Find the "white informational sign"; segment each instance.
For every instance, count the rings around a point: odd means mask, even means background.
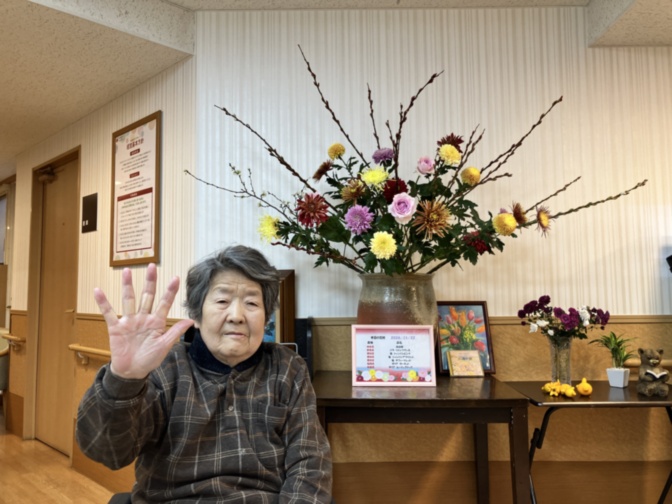
[[[158,262],[159,200],[161,112],[159,111],[113,134],[113,187],[112,210],[112,233],[110,261],[112,266]]]
[[[413,325],[403,326],[381,325],[352,325],[352,354],[353,358],[352,381],[353,386],[436,386],[434,343],[434,326],[421,326]]]

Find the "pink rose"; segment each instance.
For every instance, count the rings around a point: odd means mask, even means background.
[[[434,173],[434,162],[431,158],[424,156],[419,159],[417,165],[417,169],[420,174],[426,175]]]
[[[399,224],[405,224],[409,222],[415,213],[417,206],[417,201],[405,192],[394,195],[392,202],[389,206],[388,210]]]

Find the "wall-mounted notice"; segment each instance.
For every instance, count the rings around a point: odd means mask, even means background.
[[[434,343],[434,326],[403,325],[352,325],[352,386],[436,386]]]
[[[111,267],[154,262],[159,263],[160,195],[161,134],[162,112],[158,111],[124,128],[113,133],[112,158],[113,159],[110,260]]]

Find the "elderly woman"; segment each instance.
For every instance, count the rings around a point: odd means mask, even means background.
[[[179,288],[179,278],[173,278],[152,314],[156,287],[156,265],[147,267],[145,286],[137,309],[130,270],[122,271],[122,318],[118,318],[102,290],[96,289],[93,294],[106,321],[110,339],[111,362],[100,369],[91,388],[84,395],[78,411],[76,439],[85,455],[115,470],[136,461],[132,502],[139,502],[324,503],[331,503],[331,456],[328,441],[317,419],[315,397],[305,363],[297,354],[283,346],[263,342],[264,328],[275,307],[279,289],[279,274],[258,251],[242,246],[229,247],[192,267],[188,273],[186,306],[191,320],[183,320],[166,329],[166,318]],[[192,344],[175,343],[193,323],[195,332]]]

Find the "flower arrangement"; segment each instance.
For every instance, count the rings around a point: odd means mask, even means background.
[[[570,308],[566,311],[559,307],[550,306],[551,298],[547,295],[543,295],[537,300],[533,300],[524,305],[523,309],[519,310],[518,317],[524,319],[521,324],[530,326],[530,332],[533,333],[538,331],[545,335],[553,342],[558,343],[565,339],[573,338],[586,339],[588,331],[599,327],[604,331],[604,326],[608,323],[610,316],[609,312],[601,309],[584,306],[577,308]]]
[[[551,213],[546,202],[578,181],[578,177],[550,195],[527,207],[517,202],[494,215],[480,216],[472,192],[485,185],[513,175],[500,171],[525,140],[562,98],[555,101],[517,142],[484,166],[472,166],[468,161],[483,137],[483,132],[472,131],[466,142],[462,136],[452,133],[445,135],[419,156],[412,177],[403,177],[399,161],[403,127],[411,110],[423,91],[439,77],[440,73],[434,73],[405,106],[400,107],[397,129],[394,133],[389,121],[385,123],[389,136],[385,147],[378,134],[370,88],[368,96],[373,133],[377,149],[368,157],[357,148],[324,96],[317,78],[303,52],[299,48],[322,102],[353,151],[351,155],[342,143],[335,143],[326,150],[328,157],[315,171],[311,178],[295,169],[263,136],[225,107],[217,107],[261,140],[270,155],[298,181],[297,192],[288,200],[255,189],[251,170],[245,175],[234,166],[229,166],[240,182],[240,189],[221,187],[187,173],[198,180],[242,198],[252,198],[271,213],[260,218],[259,233],[267,242],[316,256],[315,266],[337,263],[359,273],[383,272],[389,275],[420,272],[431,273],[446,265],[455,266],[466,260],[475,265],[483,254],[504,250],[504,237],[517,238],[516,231],[533,226],[546,236],[554,219],[623,196],[645,184],[646,180],[619,194],[564,211]],[[317,188],[318,182],[329,187],[324,191]]]

